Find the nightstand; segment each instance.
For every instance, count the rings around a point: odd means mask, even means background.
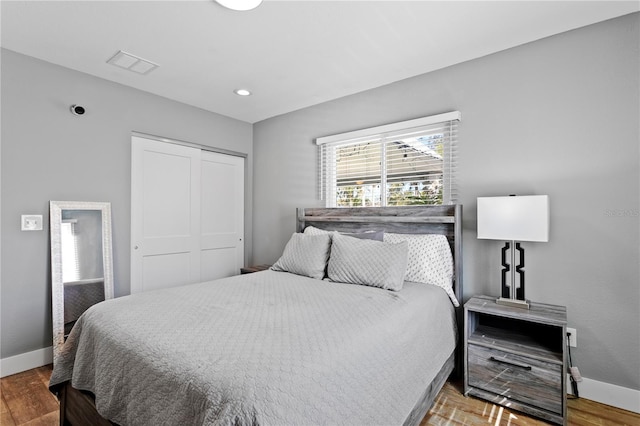
[[[530,303],[530,310],[495,304],[495,297],[477,296],[470,299],[464,306],[464,393],[473,396],[559,424],[566,424],[566,376],[567,372],[566,353],[566,307],[539,303]]]
[[[241,274],[247,274],[261,271],[269,269],[272,265],[263,264],[262,265],[258,265],[254,266],[246,267],[241,268]]]

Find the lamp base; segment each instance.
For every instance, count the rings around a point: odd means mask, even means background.
[[[501,297],[496,300],[497,305],[498,304],[499,304],[512,307],[516,307],[524,309],[528,309],[530,308],[529,303],[525,300],[506,298]]]

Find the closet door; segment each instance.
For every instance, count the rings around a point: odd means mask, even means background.
[[[235,275],[243,265],[244,249],[244,158],[204,151],[197,148],[162,142],[134,136],[132,140],[132,221],[131,289],[132,293],[181,285]]]
[[[201,280],[205,281],[238,274],[244,262],[244,158],[203,151],[201,165]]]
[[[131,293],[139,292],[187,284],[200,281],[200,156],[200,149],[134,137],[132,141],[132,220]]]

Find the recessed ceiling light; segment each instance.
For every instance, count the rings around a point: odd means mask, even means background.
[[[244,89],[237,89],[233,91],[235,92],[234,93],[240,96],[250,96],[251,94],[252,93],[248,90]]]
[[[251,10],[259,6],[262,2],[262,0],[214,0],[219,4],[229,9],[239,11],[246,11]]]
[[[110,64],[140,74],[146,75],[159,66],[159,65],[139,57],[120,50],[106,62]]]

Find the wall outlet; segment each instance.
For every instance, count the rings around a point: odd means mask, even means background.
[[[577,332],[575,328],[567,328],[567,333],[570,333],[569,340],[569,346],[572,347],[577,347]]]
[[[43,229],[43,215],[21,215],[21,231],[37,231]]]

